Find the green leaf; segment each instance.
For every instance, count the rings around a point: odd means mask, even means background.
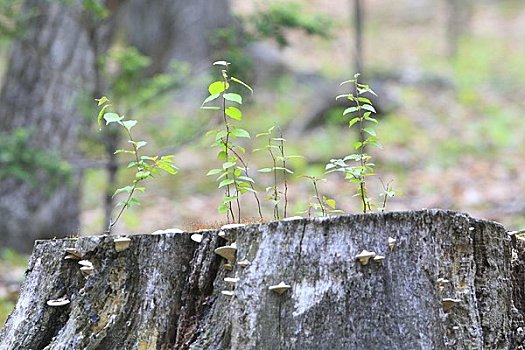
[[[220,93],[214,93],[216,94],[212,94],[205,99],[202,104],[203,105],[218,98],[220,95]],[[203,108],[202,106],[201,108]]]
[[[228,62],[224,60],[221,60],[213,62],[213,65],[227,66],[231,64],[231,63]]]
[[[132,126],[133,128],[137,123],[137,121],[135,120],[125,120],[127,121],[123,121],[122,124],[127,130],[131,130]]]
[[[351,127],[355,124],[360,121],[360,117],[356,117],[352,119],[351,119],[349,123],[349,127]]]
[[[132,189],[133,191],[133,186],[124,186],[126,187],[119,188],[113,193],[112,197],[114,197],[121,193],[131,193]]]
[[[113,153],[116,154],[123,153],[130,154],[134,154],[134,152],[129,150],[119,149],[118,149]]]
[[[227,162],[223,163],[222,167],[223,169],[227,169],[232,167],[236,165],[236,162]]]
[[[241,121],[240,120],[242,119],[242,112],[238,108],[231,106],[227,108],[226,108],[225,112],[230,118]]]
[[[217,159],[220,160],[226,160],[227,157],[227,153],[224,151],[220,151],[217,155]]]
[[[209,85],[208,90],[211,96],[212,95],[219,94],[221,93],[229,88],[229,83],[222,81],[215,81]]]
[[[366,115],[365,113],[364,119],[368,121],[370,121],[376,124],[378,124],[378,123],[377,119],[367,116]],[[369,113],[368,111],[367,113]]]
[[[241,138],[250,138],[249,132],[245,130],[240,128],[236,128],[232,130],[231,133],[233,136]]]
[[[263,136],[268,136],[271,134],[268,132],[262,132],[264,133],[260,133],[256,134],[256,138]]]
[[[220,110],[220,108],[215,106],[201,106],[200,109],[209,110]]]
[[[141,205],[139,201],[137,199],[133,198],[132,198],[128,201],[127,206],[130,207],[135,206],[139,206]]]
[[[340,99],[341,98],[349,98],[347,97],[351,96],[351,94],[344,94],[336,96],[336,100]]]
[[[137,141],[137,142],[129,140],[128,142],[132,144],[134,144],[137,149],[137,150],[147,145],[147,142],[145,141]]]
[[[177,173],[177,168],[172,164],[168,162],[157,162],[157,167],[172,175],[178,174]]]
[[[224,180],[223,180],[219,183],[218,188],[222,188],[223,187],[234,183],[234,180],[232,179],[226,179]]]
[[[351,113],[356,112],[360,109],[359,108],[354,106],[355,107],[350,107],[344,110],[343,115],[343,116],[348,114]]]
[[[375,108],[371,105],[367,104],[363,105],[362,104],[362,109],[367,110],[371,112],[376,113],[376,112]]]
[[[218,140],[222,139],[222,138],[227,136],[228,134],[227,130],[221,130],[217,132],[215,136],[215,139]]]
[[[136,180],[140,181],[145,179],[151,176],[151,173],[148,171],[140,171],[136,173],[135,178]]]
[[[212,169],[205,175],[208,176],[215,175],[220,173],[224,170],[222,169]]]
[[[325,204],[329,206],[330,208],[335,209],[336,205],[336,201],[333,199],[325,199]]]
[[[363,143],[358,141],[359,142],[355,142],[354,145],[354,149],[358,149],[362,147]]]
[[[259,169],[256,171],[263,173],[267,173],[272,172],[272,169],[270,168],[261,168],[263,169]]]
[[[105,112],[110,105],[109,104],[104,106],[103,106],[98,115],[97,121],[98,119],[98,125],[100,126],[102,122],[102,120],[104,116]],[[100,101],[99,104],[100,106]]]
[[[364,97],[358,97],[358,101],[369,104],[371,105],[372,103],[368,98]]]
[[[372,128],[365,128],[362,130],[372,136],[377,136],[376,131]]]
[[[239,104],[242,104],[242,96],[238,94],[234,93],[226,93],[224,94],[223,95],[224,99],[229,100],[227,101],[235,102]]]
[[[229,206],[226,204],[220,204],[217,209],[218,211],[218,213],[223,214],[229,211]]]
[[[237,145],[232,146],[236,149],[237,149],[243,154],[247,153],[246,152],[245,148],[242,148],[244,147]]]
[[[289,169],[282,167],[275,167],[272,169],[284,171],[290,174],[294,174],[292,173],[294,172]]]
[[[100,106],[105,103],[109,101],[109,100],[106,96],[102,96],[100,99],[96,99],[94,100],[98,102],[98,105],[96,106]]]
[[[231,79],[233,81],[244,86],[245,87],[253,94],[254,92],[252,88],[250,86],[239,79],[232,76]]]
[[[119,122],[125,118],[123,117],[122,117],[115,113],[111,113],[111,112],[109,113],[105,113],[103,118],[106,122],[106,125],[109,125],[110,123]]]
[[[255,182],[252,178],[245,176],[239,176],[238,179],[243,181],[252,182],[250,183],[255,183]]]

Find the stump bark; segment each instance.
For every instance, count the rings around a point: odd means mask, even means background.
[[[204,231],[201,244],[191,241],[189,233],[132,235],[129,248],[119,252],[115,251],[114,236],[101,236],[36,242],[18,304],[0,334],[0,349],[357,349],[522,349],[525,306],[524,245],[497,223],[474,219],[465,214],[438,210],[425,210],[274,222],[224,230],[227,240],[218,236],[219,231]],[[93,265],[93,273],[85,279],[76,260],[64,260],[64,248],[73,248]],[[214,253],[215,248],[232,242],[237,244],[236,260],[231,271],[225,269],[226,260]],[[365,266],[354,259],[363,249],[385,256],[384,262],[371,261]],[[291,287],[280,296],[268,288],[283,281]],[[63,306],[48,306],[47,301],[61,297],[71,301]],[[240,279],[233,285],[224,281],[225,276]],[[392,250],[387,242],[390,237],[397,241]],[[237,263],[243,260],[251,262],[245,268]],[[221,291],[233,291],[233,296],[224,295]]]

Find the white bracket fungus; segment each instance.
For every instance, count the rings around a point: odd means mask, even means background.
[[[363,250],[361,253],[356,256],[356,260],[359,260],[360,264],[363,265],[367,265],[370,259],[376,256],[376,253],[374,252],[370,252],[366,250]]]
[[[217,248],[214,252],[224,258],[231,262],[235,261],[237,248],[236,249],[236,244],[234,241],[232,244],[224,246]]]
[[[442,306],[444,311],[446,312],[453,308],[457,303],[461,302],[461,299],[448,298],[444,298],[443,300],[442,298]]]
[[[61,298],[49,300],[45,303],[49,306],[57,307],[66,305],[70,303],[70,300],[65,297],[63,297]]]
[[[231,297],[234,296],[234,292],[233,291],[229,291],[225,290],[220,292],[222,293],[220,294],[224,294],[223,295]]]
[[[252,263],[249,260],[245,259],[243,260],[238,262],[237,264],[240,266],[244,268],[250,265]]]
[[[230,277],[226,277],[225,279],[224,277],[224,281],[230,284],[236,284],[239,280],[239,278]]]
[[[391,251],[393,251],[394,250],[396,246],[397,240],[391,237],[389,237],[388,240],[388,245]]]
[[[269,287],[269,290],[281,295],[291,288],[291,286],[286,284],[283,282],[282,282],[277,285],[273,285]]]
[[[374,262],[376,262],[381,265],[385,259],[385,256],[380,255],[376,255],[373,259]]]
[[[74,248],[65,248],[66,256],[63,258],[66,260],[79,260],[82,258],[82,254],[79,252]]]
[[[78,261],[78,264],[81,265],[80,270],[81,271],[83,276],[87,278],[87,277],[93,273],[94,269],[94,268],[91,262],[87,260],[82,260]]]
[[[203,235],[199,234],[192,234],[190,238],[194,241],[198,243],[201,243],[203,238]]]
[[[131,239],[127,237],[121,237],[113,240],[115,246],[115,250],[118,252],[124,251],[125,250],[129,248],[131,241]]]

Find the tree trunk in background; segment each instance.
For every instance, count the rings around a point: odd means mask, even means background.
[[[361,215],[277,222],[227,230],[226,237],[237,244],[237,261],[246,259],[251,262],[246,268],[234,263],[232,271],[226,270],[223,259],[214,254],[214,249],[226,242],[213,231],[204,232],[201,245],[192,241],[189,234],[132,235],[128,250],[116,252],[112,236],[102,236],[37,242],[18,304],[0,334],[0,349],[336,349],[436,349],[523,349],[524,296],[525,244],[511,237],[499,224],[474,219],[464,214],[433,210],[428,211]],[[65,247],[74,248],[93,264],[94,272],[85,280],[76,261],[63,259]],[[364,249],[386,256],[382,263],[371,261],[362,267],[354,257]],[[292,288],[280,296],[267,288],[283,281]],[[47,306],[46,301],[65,296],[71,303],[64,306]],[[443,299],[455,299],[456,305],[445,311]],[[225,276],[240,278],[234,287],[224,281]],[[388,245],[389,236],[398,240],[393,250]],[[223,290],[233,290],[234,296],[223,295]]]
[[[213,51],[210,40],[214,30],[231,24],[232,18],[228,0],[194,0],[190,1],[178,0],[159,0],[155,1],[131,0],[124,12],[124,25],[129,38],[129,43],[153,60],[151,73],[167,72],[170,62],[174,59],[191,63],[196,68],[209,67],[209,60]]]
[[[364,74],[363,67],[363,5],[360,0],[354,0],[353,12],[354,28],[354,39],[355,43],[354,50],[354,69],[356,73]]]
[[[472,18],[473,6],[474,6],[472,0],[447,0],[448,13],[447,20],[447,29],[446,33],[447,37],[447,53],[449,57],[456,57],[460,39],[468,32],[471,16]]]
[[[59,1],[27,0],[23,12],[36,14],[30,22],[24,37],[12,44],[9,63],[0,96],[0,131],[12,132],[18,128],[28,128],[33,130],[31,146],[37,149],[59,153],[64,160],[72,159],[76,152],[79,130],[86,123],[78,108],[82,98],[90,99],[96,84],[95,57],[108,46],[105,42],[110,31],[90,14],[84,12],[81,1],[72,1],[68,6]],[[39,187],[13,178],[3,179],[0,183],[0,244],[13,247],[22,251],[30,251],[35,239],[78,233],[79,223],[80,174],[74,174],[70,182],[61,184],[56,188],[46,188],[50,177],[43,172],[37,172]],[[117,6],[114,0],[112,6]]]

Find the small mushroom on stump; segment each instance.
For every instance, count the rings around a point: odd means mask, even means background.
[[[121,237],[113,240],[115,248],[116,251],[119,252],[123,251],[129,248],[131,241],[131,239],[127,237]]]
[[[442,306],[444,311],[446,312],[453,308],[457,303],[461,302],[461,299],[448,298],[444,298],[443,300],[442,298]]]
[[[238,262],[237,264],[243,268],[244,268],[250,265],[252,263],[249,260],[245,259],[243,260]]]
[[[236,284],[239,280],[239,278],[230,277],[226,277],[225,279],[224,277],[224,281],[230,284]]]
[[[291,286],[286,284],[283,282],[282,282],[277,285],[273,285],[269,287],[269,290],[274,292],[278,294],[279,295],[281,295],[291,288]]]
[[[367,265],[370,259],[376,256],[376,253],[374,252],[370,252],[366,250],[363,250],[361,253],[356,256],[356,260],[359,260],[360,264],[363,265]]]
[[[373,257],[373,261],[379,264],[380,265],[382,265],[385,259],[385,256],[379,255],[375,255],[377,256]]]
[[[232,291],[231,291],[223,290],[225,291],[221,291],[221,295],[222,294],[226,296],[230,297],[234,296],[234,292]]]
[[[236,249],[236,244],[235,242],[231,244],[217,248],[216,248],[214,252],[224,258],[231,262],[235,261],[237,248]]]
[[[63,297],[61,298],[49,300],[45,303],[49,306],[57,307],[60,306],[64,306],[70,303],[70,300],[65,297]]]
[[[74,248],[67,248],[65,249],[66,255],[64,258],[66,260],[78,260],[82,259],[82,254],[79,252]]]
[[[192,234],[190,238],[195,242],[200,243],[202,242],[203,236],[204,235],[198,234]]]
[[[394,250],[396,246],[397,240],[391,237],[389,237],[388,240],[388,245],[391,251],[393,251]]]

